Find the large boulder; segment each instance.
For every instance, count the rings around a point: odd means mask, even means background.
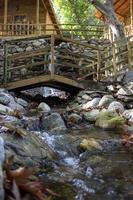
[[[110,103],[111,103],[115,100],[114,99],[112,95],[104,95],[100,101],[98,105],[100,107],[108,107]]]
[[[124,111],[124,107],[121,103],[117,101],[114,101],[109,105],[108,110],[113,111],[120,112],[118,113],[123,113]]]
[[[97,109],[93,109],[93,110],[86,112],[83,113],[84,118],[88,121],[93,122],[95,122],[99,114],[99,110]]]
[[[93,100],[88,102],[89,103],[84,104],[83,107],[85,109],[92,108],[96,108],[98,105],[101,99],[102,98],[94,98]]]
[[[46,116],[45,113],[44,113],[41,118],[41,128],[48,131],[65,130],[66,128],[65,124],[60,114],[58,113],[53,113],[49,115]]]
[[[45,112],[50,112],[51,110],[51,108],[49,107],[50,106],[45,103],[43,102],[39,104],[38,109],[39,110]]]
[[[124,125],[125,121],[123,117],[119,116],[116,112],[108,111],[109,110],[105,111],[101,111],[98,117],[97,118],[95,125],[98,127],[105,129],[110,130],[117,128],[122,125]]]

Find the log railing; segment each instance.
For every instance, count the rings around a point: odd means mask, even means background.
[[[39,25],[27,23],[26,24],[16,23],[15,24],[11,23],[12,24],[5,24],[7,25],[1,24],[0,25],[0,35],[1,37],[12,36],[22,36],[37,35],[41,35],[50,34],[48,35],[55,34],[59,34],[59,33],[70,38],[70,37],[73,38],[76,36],[81,37],[88,37],[86,38],[93,37],[97,38],[101,37],[104,31],[104,26],[96,25],[90,25],[81,27],[77,24],[39,24]]]
[[[96,46],[91,45],[57,35],[52,35],[44,38],[47,43],[45,47],[38,49],[29,51],[25,51],[20,53],[11,53],[11,48],[13,48],[15,43],[19,43],[27,39],[19,39],[5,40],[4,45],[4,64],[3,68],[0,68],[1,76],[1,83],[7,84],[8,83],[19,80],[27,79],[32,77],[36,77],[40,75],[51,75],[51,80],[54,75],[59,75],[63,77],[67,77],[74,80],[78,81],[83,80],[86,78],[93,78],[96,80],[104,80],[109,78],[109,76],[115,76],[121,72],[129,70],[133,70],[133,36],[114,42],[109,45],[103,46],[96,45]],[[45,36],[31,37],[30,41],[39,39]]]

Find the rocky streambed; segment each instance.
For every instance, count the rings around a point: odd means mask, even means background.
[[[88,89],[79,93],[75,98],[68,106],[65,110],[56,111],[49,107],[45,102],[41,102],[39,105],[35,102],[26,101],[3,89],[0,90],[0,145],[1,157],[0,155],[1,191],[1,200],[3,197],[3,163],[5,159],[11,155],[15,155],[15,161],[14,166],[34,166],[38,169],[37,176],[48,185],[53,190],[61,196],[52,199],[61,200],[87,200],[92,199],[96,200],[105,199],[129,200],[133,198],[133,191],[132,178],[133,180],[132,140],[128,141],[123,140],[125,133],[132,138],[133,130],[133,123],[132,96],[133,86],[131,82],[126,86],[127,90],[121,86],[111,86],[107,87],[107,91],[101,91]],[[128,97],[128,102],[123,98],[119,98],[120,95]]]

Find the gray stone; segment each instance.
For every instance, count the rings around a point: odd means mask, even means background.
[[[8,105],[10,101],[10,98],[8,94],[4,93],[0,93],[0,103],[6,105]]]
[[[27,101],[24,100],[20,98],[16,98],[15,101],[16,99],[16,103],[17,103],[24,107],[27,107],[28,105]]]
[[[26,51],[33,51],[33,48],[30,46],[29,45],[26,49]]]
[[[23,106],[15,102],[16,101],[12,101],[7,105],[13,110],[17,110],[23,112],[25,112],[25,110]]]
[[[129,122],[133,123],[133,109],[128,109],[130,110],[125,110],[123,114],[123,117],[128,120],[129,120]]]
[[[82,117],[79,115],[75,113],[73,113],[68,116],[68,121],[72,121],[76,123],[80,123],[78,122],[82,121]]]
[[[89,103],[84,104],[83,107],[85,109],[92,108],[96,108],[98,105],[101,99],[102,98],[94,98],[93,100],[88,102]]]
[[[110,103],[111,103],[115,100],[114,99],[112,95],[104,95],[100,101],[98,105],[100,107],[108,107]]]
[[[37,41],[33,43],[33,46],[36,47],[40,47],[41,46],[41,42]]]
[[[39,110],[45,112],[50,112],[51,110],[51,108],[45,103],[43,102],[39,104],[38,109]]]
[[[0,114],[9,114],[14,111],[13,110],[13,109],[10,108],[1,104],[0,105]]]
[[[84,112],[83,114],[85,119],[91,122],[95,122],[99,114],[99,110],[98,109],[94,109],[88,112]]]
[[[44,114],[42,115],[41,120],[41,125],[42,129],[50,131],[63,130],[67,129],[66,128],[65,124],[62,118],[59,113],[52,113],[52,114],[47,116]]]
[[[121,103],[117,101],[114,101],[109,105],[108,110],[113,111],[118,111],[119,113],[123,113],[124,111],[124,107]]]
[[[89,100],[91,100],[91,97],[89,95],[85,94],[82,96],[82,99]]]

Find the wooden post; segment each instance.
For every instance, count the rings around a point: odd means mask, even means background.
[[[3,1],[5,2],[4,5],[4,31],[6,31],[7,20],[7,16],[8,4],[8,0]]]
[[[114,42],[112,45],[112,49],[113,61],[113,69],[114,73],[113,73],[115,77],[117,73],[117,69],[116,58],[115,46]]]
[[[3,81],[6,85],[8,78],[8,74],[7,70],[8,66],[8,46],[6,41],[4,44],[4,63],[3,76]]]
[[[97,80],[100,81],[101,76],[100,72],[101,64],[101,58],[100,49],[98,49],[97,52]]]
[[[53,78],[54,74],[54,57],[55,59],[54,50],[54,39],[55,41],[54,35],[51,35],[51,78]]]
[[[40,12],[40,0],[36,0],[36,22],[37,34],[39,34],[39,22],[40,14],[39,16]]]
[[[132,67],[132,49],[131,45],[130,40],[131,39],[127,38],[128,39],[127,43],[128,53],[128,61],[129,69],[133,68]]]
[[[131,31],[133,27],[133,0],[130,0],[130,11],[131,23]]]

